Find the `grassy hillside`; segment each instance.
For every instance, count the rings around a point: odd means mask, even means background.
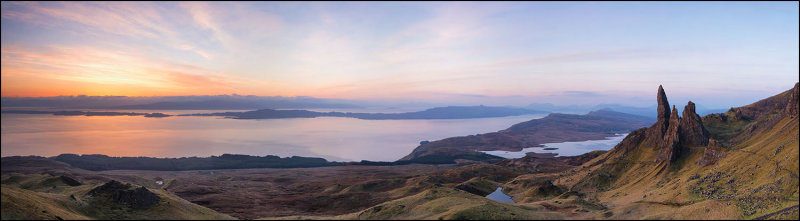
[[[631,133],[627,139],[608,153],[584,164],[582,168],[563,173],[554,181],[556,185],[586,194],[586,199],[608,206],[612,214],[609,218],[630,219],[743,219],[766,218],[797,217],[798,189],[798,117],[785,114],[781,105],[770,99],[783,99],[783,96],[774,96],[743,108],[761,111],[741,112],[737,107],[722,115],[709,115],[704,118],[703,123],[708,125],[710,136],[720,140],[723,145],[724,157],[715,164],[705,166],[697,163],[703,156],[706,146],[691,146],[674,162],[656,162],[657,147],[647,145],[643,142],[624,143],[637,139],[637,133]],[[758,118],[741,117],[741,113]],[[769,104],[770,109],[756,104]]]
[[[318,216],[297,216],[270,218],[271,219],[340,219],[363,220],[386,219],[412,220],[425,219],[435,220],[450,219],[469,219],[518,220],[541,219],[563,219],[564,217],[561,213],[548,211],[545,207],[533,205],[519,205],[497,202],[460,190],[447,187],[433,187],[421,193],[384,203],[359,212],[337,216],[322,217]]]
[[[161,189],[150,189],[161,200],[155,205],[146,209],[135,209],[120,204],[109,198],[88,195],[88,192],[100,185],[86,184],[71,186],[63,182],[60,177],[47,174],[29,174],[12,173],[3,175],[2,194],[2,219],[150,219],[234,219],[227,215],[221,214],[212,210],[189,202]]]

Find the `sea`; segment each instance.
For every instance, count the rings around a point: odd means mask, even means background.
[[[517,123],[544,117],[544,114],[492,118],[429,120],[366,120],[336,117],[242,120],[219,117],[188,116],[159,118],[148,118],[140,116],[57,116],[46,114],[12,114],[2,113],[1,124],[2,156],[55,156],[63,153],[84,154],[102,154],[112,156],[185,157],[204,157],[230,154],[263,155],[321,157],[331,161],[395,161],[410,153],[422,141],[432,141],[450,137],[472,135],[498,131]],[[156,110],[91,110],[96,111],[136,112],[159,112],[169,114],[202,113],[232,111],[237,110],[190,110],[184,111]],[[409,110],[394,110],[370,112],[405,112]],[[366,112],[357,110],[327,110],[332,111]]]

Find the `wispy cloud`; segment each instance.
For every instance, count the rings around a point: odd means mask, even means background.
[[[3,77],[18,77],[27,76],[39,78],[47,78],[68,81],[112,85],[131,85],[177,91],[184,90],[193,90],[214,91],[214,89],[226,89],[228,82],[228,78],[224,78],[216,71],[191,65],[177,64],[166,61],[154,60],[132,56],[123,52],[115,51],[110,51],[87,47],[60,47],[48,47],[38,51],[22,50],[12,47],[3,50],[2,71]]]
[[[75,27],[81,29],[81,34],[95,36],[100,39],[107,38],[105,34],[110,34],[130,38],[134,40],[145,40],[161,42],[167,47],[194,52],[206,58],[211,57],[208,53],[191,43],[191,40],[182,39],[177,31],[179,23],[172,21],[164,15],[168,15],[170,11],[164,4],[145,2],[19,2],[12,2],[9,7],[20,8],[16,10],[4,10],[3,18],[22,21],[27,23],[54,28],[67,27]]]
[[[153,94],[195,94],[209,92],[288,96],[299,95],[347,98],[430,97],[447,100],[446,94],[478,94],[493,97],[518,95],[524,97],[587,95],[571,91],[624,96],[650,92],[654,85],[663,84],[688,93],[721,95],[735,93],[726,89],[754,95],[787,82],[797,82],[798,53],[797,16],[796,3],[705,4],[703,8],[684,10],[691,5],[667,3],[636,4],[634,12],[628,3],[601,3],[588,5],[583,3],[431,2],[366,3],[278,2],[2,2],[2,60],[3,94],[67,94],[78,91],[126,95],[139,87]],[[55,85],[49,89],[36,84]],[[37,89],[48,93],[31,93]]]

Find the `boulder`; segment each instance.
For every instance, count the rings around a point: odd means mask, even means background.
[[[720,144],[714,139],[709,137],[708,144],[704,150],[704,154],[701,158],[697,163],[698,164],[706,166],[715,164],[718,160],[726,156],[726,154],[722,148],[721,144]]]

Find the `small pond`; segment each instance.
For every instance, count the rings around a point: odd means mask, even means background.
[[[498,187],[495,191],[486,196],[486,198],[499,202],[514,203],[515,203],[510,197],[502,192],[502,187]]]

